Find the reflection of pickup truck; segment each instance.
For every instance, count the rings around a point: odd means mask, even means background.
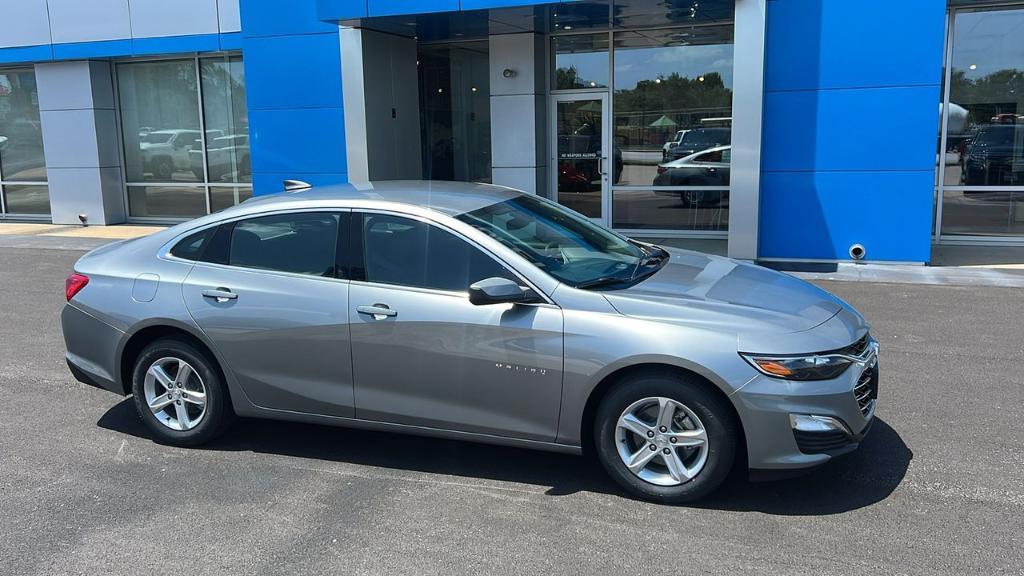
[[[1018,185],[1024,182],[1024,124],[990,124],[979,126],[974,137],[965,144],[964,161],[962,176],[963,183],[967,185]]]
[[[675,133],[672,139],[664,144],[662,150],[663,153],[662,160],[669,160],[669,155],[672,149],[679,145],[687,131],[688,130],[680,130]]]
[[[710,127],[687,130],[677,145],[671,148],[668,156],[672,159],[679,159],[713,147],[731,144],[731,128],[723,127]]]
[[[207,140],[207,166],[209,173],[209,182],[219,182],[226,176],[232,176],[229,180],[233,182],[244,181],[245,177],[251,175],[249,135],[228,135]],[[189,151],[191,159],[191,169],[198,179],[202,180],[203,170],[203,157],[202,150],[195,148]]]
[[[144,169],[152,174],[156,180],[170,182],[174,173],[191,169],[190,150],[201,148],[200,131],[187,129],[168,129],[152,131],[140,137],[140,148]],[[218,130],[211,130],[207,132],[208,138],[215,138],[221,136],[222,132]]]

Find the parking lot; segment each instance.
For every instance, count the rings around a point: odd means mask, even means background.
[[[453,574],[1024,574],[1024,318],[1021,289],[842,282],[822,284],[864,311],[882,345],[882,374],[878,422],[860,451],[802,478],[755,485],[737,477],[712,498],[694,507],[666,507],[627,499],[589,460],[525,450],[288,423],[243,421],[212,447],[188,450],[154,444],[138,421],[130,401],[75,382],[66,369],[58,315],[63,302],[63,281],[80,252],[0,247],[0,574],[449,574]]]

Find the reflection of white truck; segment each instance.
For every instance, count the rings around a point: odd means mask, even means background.
[[[672,139],[667,142],[663,145],[663,158],[662,156],[663,161],[668,159],[671,149],[678,145],[682,140],[688,130],[680,130],[675,133]]]
[[[169,182],[176,171],[187,171],[191,169],[190,150],[201,148],[200,131],[188,129],[153,130],[140,137],[140,148],[144,169],[152,174],[157,181]],[[208,138],[215,138],[223,135],[221,130],[208,130]]]

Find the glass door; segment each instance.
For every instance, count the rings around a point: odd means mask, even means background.
[[[609,211],[609,174],[611,167],[609,159],[608,128],[609,115],[607,94],[584,93],[580,94],[561,94],[553,96],[552,111],[554,128],[552,132],[554,139],[552,147],[553,185],[555,200],[599,223],[606,224]]]

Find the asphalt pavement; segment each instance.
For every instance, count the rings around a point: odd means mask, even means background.
[[[754,484],[738,478],[699,506],[669,508],[624,497],[594,463],[583,458],[399,435],[264,421],[240,421],[225,438],[204,449],[181,449],[155,444],[137,419],[129,400],[75,382],[65,367],[58,314],[63,302],[63,281],[80,251],[0,246],[0,575],[96,574],[640,574],[1024,574],[1024,318],[1021,288],[817,281],[866,313],[881,344],[881,388],[877,424],[858,452],[800,479]]]

